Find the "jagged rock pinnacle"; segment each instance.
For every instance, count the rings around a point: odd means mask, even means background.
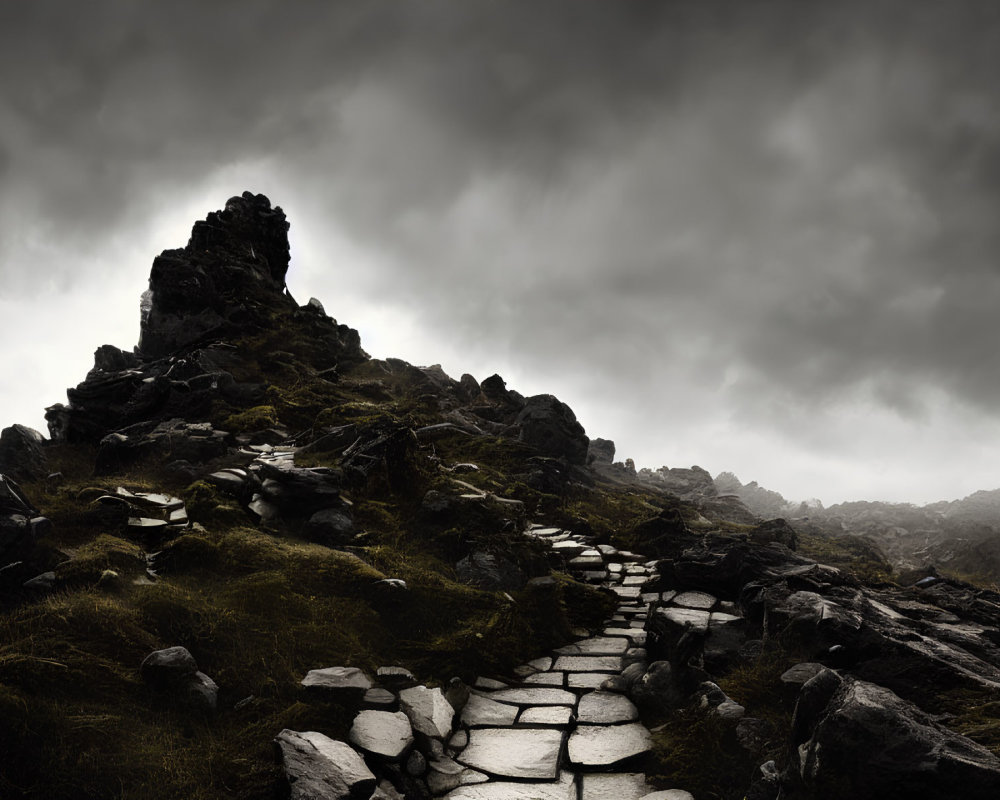
[[[187,247],[165,251],[154,260],[149,279],[149,290],[143,295],[139,353],[144,356],[159,357],[232,328],[263,320],[263,311],[277,303],[290,303],[284,294],[286,273],[289,261],[288,224],[281,207],[273,207],[264,195],[246,192],[228,200],[223,210],[210,213],[205,220],[195,222]]]

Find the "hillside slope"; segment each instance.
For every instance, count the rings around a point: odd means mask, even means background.
[[[491,683],[558,681],[569,709],[562,721],[524,723],[559,752],[590,736],[638,736],[636,727],[589,729],[584,709],[599,693],[626,697],[653,735],[622,757],[573,761],[580,774],[536,790],[597,798],[598,775],[644,774],[643,789],[686,789],[699,798],[864,798],[935,789],[934,797],[993,797],[1000,783],[1000,727],[994,701],[1000,686],[1000,595],[937,577],[903,588],[879,553],[756,516],[699,468],[650,471],[614,461],[614,443],[588,437],[571,409],[550,394],[524,398],[496,375],[480,380],[365,354],[357,332],[327,315],[317,299],[300,306],[287,292],[288,222],[266,197],[245,193],[195,225],[188,245],[155,258],[135,351],[102,345],[86,378],[47,411],[51,440],[15,424],[0,439],[0,785],[3,798],[515,797],[528,791],[489,766],[479,789],[445,779],[494,761],[466,750],[489,736],[462,709],[470,702],[517,706]],[[630,640],[615,665],[574,681],[536,659],[554,651],[577,657],[609,636]],[[393,756],[357,741],[360,710],[396,718],[412,737]],[[449,702],[434,729],[404,699],[404,686]],[[309,771],[350,763],[374,774],[342,787],[328,772],[298,773],[300,756]],[[886,766],[872,741],[890,741],[894,762]]]

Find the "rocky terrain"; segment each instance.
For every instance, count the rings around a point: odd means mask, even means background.
[[[700,467],[647,470],[616,460],[614,442],[589,437],[569,406],[551,395],[523,396],[496,374],[480,380],[365,354],[357,332],[332,318],[315,298],[301,305],[287,293],[288,221],[266,197],[245,193],[195,225],[188,245],[155,258],[142,304],[141,340],[131,352],[100,345],[92,371],[47,413],[49,438],[16,423],[0,433],[0,798],[205,798],[560,800],[837,800],[841,798],[996,798],[1000,784],[1000,594],[944,573],[894,571],[895,551],[842,509],[841,525],[771,513],[777,498],[716,478]],[[912,511],[954,521],[988,497],[963,505]]]

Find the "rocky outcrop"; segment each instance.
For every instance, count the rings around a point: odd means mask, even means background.
[[[788,777],[791,786],[798,786],[797,797],[831,800],[862,800],[892,797],[962,798],[966,800],[992,800],[1000,787],[1000,760],[985,748],[951,731],[914,706],[883,687],[850,678],[841,678],[828,670],[806,683],[796,709]]]
[[[589,444],[589,440],[570,407],[551,395],[538,395],[528,398],[515,420],[520,427],[520,440],[539,449],[545,454],[560,458],[564,458],[571,464],[582,465],[586,463]]]

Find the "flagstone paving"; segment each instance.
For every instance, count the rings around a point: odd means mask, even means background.
[[[648,784],[644,773],[635,771],[651,747],[651,734],[639,720],[638,709],[626,696],[600,688],[630,664],[645,659],[646,621],[652,607],[681,624],[687,621],[706,628],[710,618],[726,624],[728,615],[709,614],[715,599],[702,593],[642,592],[643,585],[655,586],[655,562],[646,562],[643,556],[592,543],[567,531],[535,525],[527,534],[551,545],[578,579],[601,584],[620,596],[619,607],[602,632],[557,649],[554,653],[515,668],[513,677],[479,677],[459,720],[463,728],[448,741],[454,760],[449,770],[461,777],[457,789],[455,775],[443,777],[434,796],[446,800],[679,800],[692,797],[678,788],[659,792]]]

